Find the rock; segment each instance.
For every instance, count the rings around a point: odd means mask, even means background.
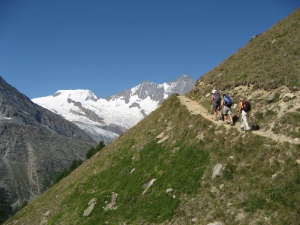
[[[93,204],[89,206],[84,212],[83,216],[87,217],[88,216],[89,216],[94,208],[94,205],[96,204]]]
[[[162,138],[162,139],[158,141],[158,144],[162,143],[170,138],[170,135],[168,135]]]
[[[157,137],[156,135],[155,139],[160,139],[164,137],[165,135],[165,131],[161,132]]]
[[[243,89],[242,88],[241,86],[238,86],[234,88],[234,90],[235,92]]]
[[[222,168],[222,164],[218,164],[214,167],[212,176],[213,180],[216,176],[220,176],[220,175]]]
[[[44,212],[44,217],[47,217],[48,218],[50,214],[51,211],[49,209],[45,214]]]
[[[94,198],[90,200],[88,204],[89,205],[96,204],[97,202],[97,200],[98,199]]]
[[[275,99],[275,93],[274,92],[270,94],[266,99],[267,102],[270,103]]]
[[[168,188],[166,191],[166,193],[169,193],[173,191],[173,189],[172,188]]]
[[[208,225],[225,225],[221,222],[215,222],[207,224]]]
[[[152,179],[147,185],[144,191],[143,191],[142,195],[144,195],[147,191],[153,184],[156,180],[157,179]]]
[[[192,223],[196,223],[197,222],[197,218],[193,218],[191,221]]]
[[[88,204],[90,206],[84,211],[83,216],[85,216],[86,217],[90,215],[93,210],[96,203],[97,203],[97,200],[98,199],[94,198],[90,200]]]
[[[103,208],[105,211],[110,210],[115,210],[119,207],[117,206],[116,205],[116,201],[118,194],[114,192],[112,192],[111,202],[109,203],[104,207]],[[107,203],[106,201],[105,203]]]
[[[290,101],[291,100],[295,98],[296,96],[292,93],[288,93],[284,95],[282,99],[284,102]]]

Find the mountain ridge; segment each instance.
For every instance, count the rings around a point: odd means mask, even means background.
[[[93,138],[97,142],[104,140],[106,144],[110,142],[143,119],[153,111],[167,98],[171,95],[177,93],[181,95],[187,93],[194,85],[196,81],[188,75],[181,75],[181,76],[172,81],[161,84],[157,84],[149,81],[144,81],[140,84],[128,90],[123,91],[114,95],[110,95],[103,99],[95,95],[92,91],[80,89],[74,90],[60,90],[50,96],[35,98],[32,101],[47,109],[60,115],[66,119],[76,124]]]
[[[59,172],[66,168],[69,163],[75,158],[84,159],[84,155],[88,148],[94,145],[95,141],[75,125],[59,116],[33,103],[24,95],[20,93],[0,76],[0,166],[1,170],[0,187],[9,191],[10,199],[11,204],[15,207],[21,206],[23,202],[30,201],[50,187],[54,174]]]

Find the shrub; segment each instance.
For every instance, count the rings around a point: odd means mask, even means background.
[[[93,147],[91,147],[86,153],[86,159],[87,159],[91,158],[95,153],[96,155],[96,149]]]
[[[86,155],[86,159],[89,159],[90,158],[103,148],[105,147],[105,145],[103,141],[101,140],[97,146],[95,149],[95,147],[91,147],[87,152]]]
[[[74,170],[82,164],[82,160],[78,159],[79,160],[74,159],[68,169],[64,170],[63,172],[58,175],[54,181],[54,184],[58,183],[60,180],[66,177]]]

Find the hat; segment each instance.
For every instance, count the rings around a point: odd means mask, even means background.
[[[212,94],[213,94],[217,91],[215,90],[216,89],[212,90]]]

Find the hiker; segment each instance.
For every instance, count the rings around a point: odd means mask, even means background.
[[[223,99],[222,99],[220,107],[224,106],[223,107],[223,113],[224,119],[224,123],[231,124],[229,125],[233,126],[233,122],[231,106],[232,106],[232,101],[228,95],[224,94],[223,95]],[[226,117],[228,116],[229,118]]]
[[[246,108],[244,103],[247,101],[242,98],[239,99],[238,113],[238,117],[240,117],[240,115],[242,115],[241,120],[241,130],[244,131],[251,131],[251,129],[248,124],[247,116],[247,112],[251,109],[248,109]]]
[[[214,114],[214,118],[213,118],[216,122],[218,119],[218,117],[220,113],[220,107],[221,99],[220,94],[217,90],[213,89],[215,90],[212,90],[212,95],[210,100],[213,105]]]

